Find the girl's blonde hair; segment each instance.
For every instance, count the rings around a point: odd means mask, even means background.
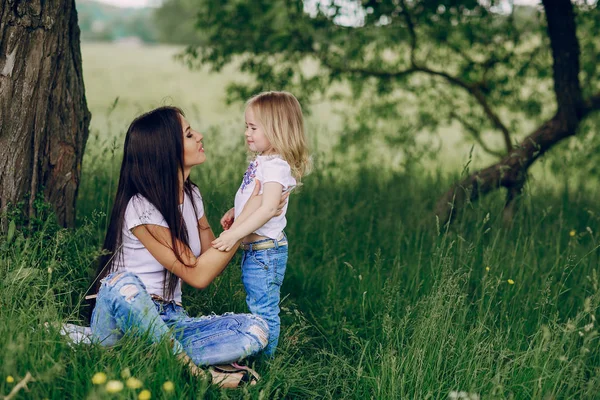
[[[310,172],[311,163],[309,155],[302,111],[300,104],[292,94],[284,91],[269,91],[257,94],[247,101],[246,108],[251,108],[255,116],[264,128],[265,134],[274,149],[290,166],[292,174],[299,184],[302,177]]]

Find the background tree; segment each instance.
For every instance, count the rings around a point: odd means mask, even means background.
[[[507,190],[504,218],[511,220],[529,168],[538,158],[565,138],[578,132],[581,122],[600,107],[600,93],[597,64],[600,17],[597,2],[544,1],[543,8],[517,7],[508,1],[446,0],[339,1],[325,0],[272,0],[240,1],[204,0],[199,3],[196,26],[205,42],[200,46],[189,46],[183,58],[191,66],[208,65],[217,71],[233,61],[255,78],[255,85],[235,84],[229,88],[229,99],[243,99],[260,90],[284,88],[299,94],[305,102],[322,95],[363,100],[363,110],[345,128],[345,142],[364,141],[366,132],[382,129],[379,120],[393,121],[388,127],[387,138],[396,143],[412,140],[416,133],[455,121],[486,152],[496,157],[497,162],[462,179],[440,197],[436,211],[442,220],[448,220],[469,201],[502,187]],[[501,145],[494,146],[483,138],[495,131]],[[340,82],[352,88],[350,95],[332,89]],[[306,63],[317,60],[319,68],[306,68]],[[527,134],[531,121],[538,126]]]
[[[199,31],[195,28],[196,18],[196,14],[198,11],[198,2],[194,0],[170,0],[162,3],[161,7],[156,10],[153,16],[154,23],[156,26],[158,38],[161,43],[169,43],[191,45],[197,45],[202,42],[201,35]]]
[[[53,205],[59,222],[63,225],[73,225],[75,218],[75,204],[81,171],[81,162],[89,130],[90,115],[85,99],[80,48],[80,34],[74,0],[31,1],[9,0],[0,0],[0,195],[1,209],[5,210],[9,203],[17,203],[28,196],[29,200],[25,211],[31,217],[34,213],[34,200],[40,194]]]

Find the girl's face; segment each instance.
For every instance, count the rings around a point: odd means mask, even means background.
[[[180,114],[180,119],[182,127],[183,133],[184,166],[187,170],[192,167],[203,163],[206,159],[202,142],[203,136],[202,134],[192,129],[188,121]]]
[[[263,126],[258,122],[251,107],[247,107],[245,114],[245,124],[246,128],[245,132],[245,136],[249,149],[254,152],[265,154],[269,154],[275,152],[265,134]]]

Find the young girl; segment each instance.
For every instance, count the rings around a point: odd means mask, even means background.
[[[232,363],[262,350],[267,345],[268,327],[261,318],[248,314],[231,314],[193,318],[188,317],[181,304],[181,286],[182,280],[194,288],[205,288],[226,267],[239,243],[234,242],[229,252],[224,253],[210,248],[215,237],[208,223],[199,189],[189,178],[191,169],[206,160],[201,134],[192,129],[180,109],[162,106],[135,119],[127,131],[118,187],[104,246],[108,253],[100,262],[97,277],[99,288],[91,322],[93,340],[110,347],[127,331],[147,334],[152,341],[168,340],[171,344],[174,352],[194,373],[202,373],[196,366]],[[251,376],[236,369],[229,374],[210,370],[221,386],[230,387]],[[257,208],[261,201],[256,195],[252,197],[231,229],[235,229]]]
[[[288,242],[285,233],[287,203],[282,209],[281,215],[277,215],[279,198],[282,194],[291,191],[308,171],[310,163],[307,148],[302,111],[299,102],[292,94],[285,92],[265,92],[252,97],[247,103],[245,114],[246,131],[245,136],[249,149],[257,155],[250,163],[235,197],[235,206],[222,217],[221,223],[225,231],[212,243],[214,248],[224,251],[230,251],[238,240],[243,239],[241,247],[244,251],[242,262],[242,278],[247,294],[246,301],[251,312],[262,317],[269,325],[269,343],[264,351],[265,355],[272,357],[278,343],[280,328],[279,307],[280,289],[284,276],[288,254]],[[239,220],[243,208],[255,187],[256,179],[263,183],[262,202],[260,207],[243,222]]]

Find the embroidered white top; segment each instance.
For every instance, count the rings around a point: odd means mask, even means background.
[[[297,183],[291,172],[289,164],[278,155],[262,156],[258,155],[250,163],[235,197],[235,219],[240,215],[244,206],[250,197],[255,187],[255,180],[258,179],[263,184],[270,182],[279,182],[283,187],[283,191],[288,191],[295,187]],[[273,217],[253,233],[274,239],[277,239],[283,231],[287,223],[286,217],[287,205],[287,201],[281,215]],[[262,186],[260,193],[262,193]]]
[[[122,257],[116,256],[114,260],[115,266],[115,271],[125,270],[136,274],[145,286],[148,293],[164,297],[163,288],[165,268],[157,261],[136,237],[132,234],[131,230],[139,225],[150,224],[169,228],[162,215],[153,204],[144,197],[138,194],[130,200],[126,209],[122,234]],[[201,248],[198,227],[198,221],[204,214],[204,209],[201,194],[196,186],[193,190],[193,201],[186,193],[183,204],[179,205],[187,228],[190,249],[197,258],[200,254]],[[181,279],[179,279],[172,299],[166,299],[181,302]],[[197,212],[196,216],[191,202],[194,201]]]

